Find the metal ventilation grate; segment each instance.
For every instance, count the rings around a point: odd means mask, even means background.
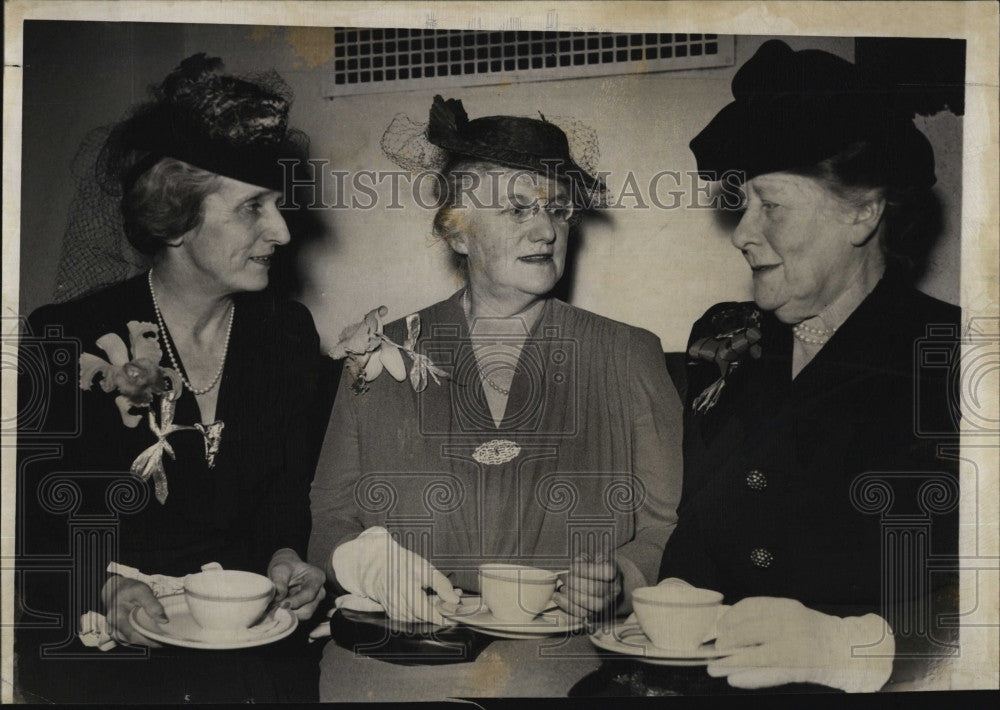
[[[342,95],[427,89],[448,86],[466,86],[664,71],[733,65],[734,60],[733,37],[710,34],[676,34],[662,33],[620,34],[586,32],[472,31],[466,30],[339,28],[335,30],[334,73],[325,80],[324,93],[328,98]]]

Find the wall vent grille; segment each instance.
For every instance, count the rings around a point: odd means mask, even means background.
[[[501,31],[369,28],[337,28],[335,32],[334,72],[325,79],[324,92],[328,98],[346,95],[534,81],[730,66],[734,63],[734,37],[711,34],[558,32],[552,31]]]

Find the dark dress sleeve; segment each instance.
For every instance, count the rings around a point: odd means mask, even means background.
[[[696,587],[717,590],[723,586],[721,571],[703,544],[704,534],[700,529],[698,517],[682,515],[666,546],[661,561],[658,579],[679,578]]]
[[[960,412],[955,374],[959,372],[961,312],[958,308],[938,302],[927,322],[940,326],[937,330],[930,328],[914,353],[915,377],[908,383],[909,391],[899,398],[910,405],[910,435],[906,445],[893,452],[883,452],[884,459],[873,465],[872,470],[912,472],[916,474],[894,489],[896,498],[909,504],[914,514],[929,519],[925,552],[916,576],[897,570],[898,581],[892,589],[881,612],[894,630],[896,650],[892,682],[901,682],[924,676],[958,650],[959,584],[959,434]],[[932,366],[944,355],[950,355],[951,367]],[[920,574],[926,581],[926,585],[904,583]]]
[[[74,628],[79,614],[89,610],[103,611],[100,595],[117,531],[113,520],[117,502],[115,490],[129,496],[137,492],[129,481],[114,487],[115,472],[129,469],[115,443],[123,422],[113,397],[104,393],[96,383],[88,392],[80,388],[80,356],[82,352],[104,355],[94,344],[94,333],[104,327],[99,318],[71,303],[41,307],[29,316],[20,335],[17,392],[17,454],[15,560],[16,596],[22,625],[47,624],[50,641]],[[62,617],[53,627],[54,615]]]
[[[19,594],[18,604],[25,612],[61,609],[65,604],[65,591],[58,590],[60,585],[51,583],[52,574],[36,566],[35,560],[56,559],[67,554],[67,527],[45,503],[42,487],[49,473],[59,468],[64,459],[60,452],[71,440],[77,425],[74,413],[78,408],[78,390],[73,387],[56,387],[50,361],[53,350],[62,343],[72,362],[61,372],[63,378],[72,377],[79,355],[79,342],[62,336],[63,330],[57,324],[57,311],[51,307],[43,307],[30,315],[20,334],[17,385],[18,428],[16,506],[16,587]]]
[[[700,517],[693,515],[684,515],[684,510],[702,486],[703,482],[698,475],[697,467],[691,465],[689,460],[698,444],[699,436],[697,430],[701,422],[692,414],[692,402],[700,392],[720,375],[716,364],[705,362],[694,362],[689,360],[686,366],[687,385],[683,403],[683,449],[685,461],[677,525],[667,543],[662,556],[658,576],[660,580],[671,577],[680,578],[695,586],[711,589],[719,589],[722,584],[721,571],[710,555],[706,544],[707,536],[700,529]],[[734,304],[724,303],[711,307],[692,327],[687,344],[686,351],[695,340],[708,334],[711,316],[718,310]]]
[[[286,412],[279,425],[282,431],[281,442],[280,470],[271,472],[269,485],[262,501],[259,526],[262,536],[258,551],[265,567],[275,551],[289,547],[305,560],[311,525],[309,502],[309,490],[316,467],[319,449],[314,418],[322,408],[322,403],[318,402],[321,359],[320,342],[311,316],[305,307],[297,303],[289,303],[276,318],[279,341],[276,350],[278,357],[271,372],[260,373],[262,377],[284,377],[289,389],[283,395]]]

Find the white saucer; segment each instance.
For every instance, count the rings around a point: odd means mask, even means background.
[[[497,620],[478,596],[466,596],[458,606],[439,599],[437,607],[443,617],[469,626],[485,634],[508,639],[532,639],[543,638],[556,634],[566,634],[582,628],[584,623],[583,619],[571,616],[560,609],[544,612],[527,622],[516,622]]]
[[[276,609],[274,616],[251,628],[237,631],[221,631],[204,629],[192,618],[183,593],[159,598],[170,622],[162,624],[151,618],[141,606],[133,608],[129,617],[130,623],[142,635],[163,643],[183,647],[218,650],[248,648],[272,643],[290,635],[298,625],[298,618],[287,609],[281,608]]]
[[[611,631],[597,631],[589,637],[592,643],[600,649],[634,657],[640,661],[656,665],[681,666],[697,666],[706,665],[711,660],[726,656],[716,649],[714,642],[707,643],[693,649],[665,649],[654,646],[638,625],[618,623]]]

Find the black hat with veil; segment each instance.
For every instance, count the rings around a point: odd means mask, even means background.
[[[121,212],[121,200],[141,176],[163,158],[172,158],[209,172],[279,191],[283,189],[285,166],[282,161],[302,159],[309,153],[306,135],[287,126],[293,92],[275,72],[243,77],[223,73],[222,60],[200,53],[187,58],[159,84],[150,88],[151,99],[134,107],[122,121],[93,130],[85,138],[74,160],[73,171],[77,184],[64,238],[57,278],[55,301],[66,301],[123,280],[149,266],[147,257],[129,244]]]

